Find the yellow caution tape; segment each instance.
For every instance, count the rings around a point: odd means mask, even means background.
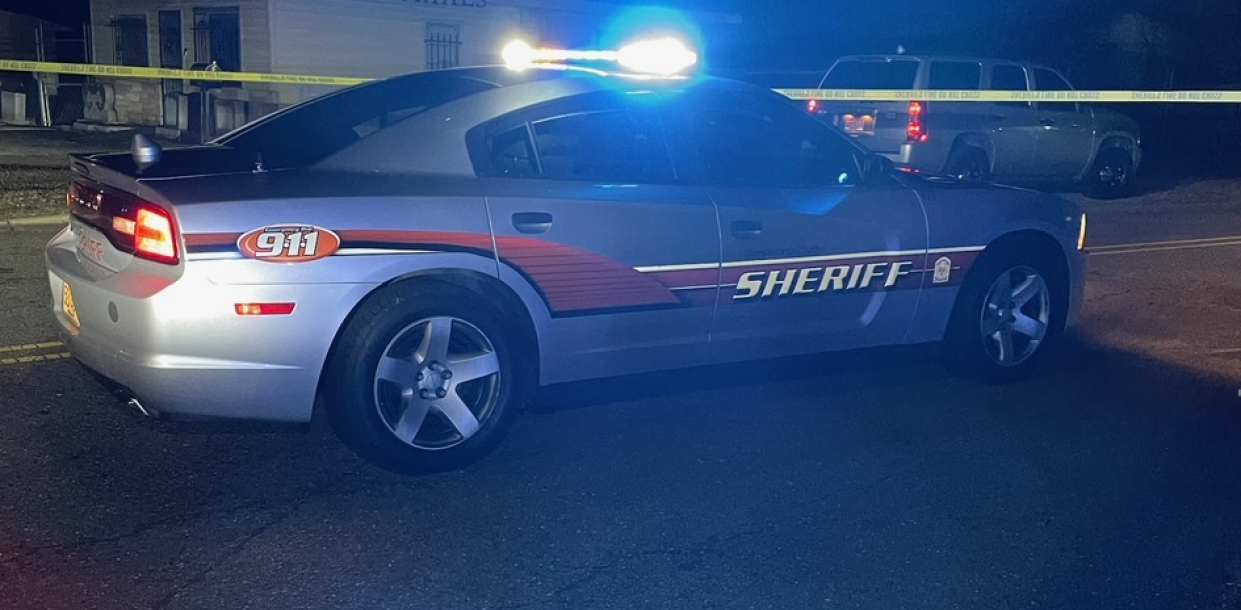
[[[303,75],[290,75],[242,72],[192,70],[72,63],[27,61],[0,60],[0,71],[9,71],[118,77],[123,78],[164,79],[184,79],[214,81],[229,81],[244,82],[349,86],[365,82],[372,79],[358,78]]]
[[[845,101],[911,101],[994,102],[1026,102],[1030,101],[1061,102],[1128,103],[1143,102],[1186,103],[1241,103],[1241,91],[990,91],[968,90],[853,90],[831,89],[776,89],[777,92],[796,100]]]
[[[968,90],[867,90],[845,89],[774,89],[779,93],[796,100],[845,101],[911,101],[996,102],[1025,102],[1029,101],[1119,103],[1150,102],[1179,103],[1241,103],[1241,91],[990,91]],[[373,80],[367,78],[193,70],[73,63],[0,60],[0,71],[10,71],[151,79],[185,79],[211,81],[348,86]]]

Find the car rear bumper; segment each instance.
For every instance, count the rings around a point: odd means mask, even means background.
[[[169,267],[152,268],[153,274],[132,267],[120,273],[101,272],[92,262],[78,260],[71,233],[65,230],[47,245],[46,260],[54,312],[64,331],[66,345],[77,361],[122,387],[152,415],[198,419],[236,419],[293,422],[310,420],[321,371],[342,316],[337,310],[361,286],[351,284],[275,286],[214,285],[201,273],[187,268],[174,278],[167,277]],[[292,315],[237,316],[235,303],[279,300],[298,302]],[[62,288],[65,281],[70,285],[80,324],[75,324],[65,310]],[[142,260],[134,265],[156,265]]]
[[[310,420],[317,378],[303,369],[283,369],[257,368],[251,363],[228,362],[196,363],[171,361],[169,354],[119,352],[103,337],[96,333],[67,333],[64,340],[74,357],[92,371],[121,387],[146,415],[179,419],[238,419],[262,421],[303,422]]]

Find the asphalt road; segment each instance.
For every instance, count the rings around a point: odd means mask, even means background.
[[[1089,204],[1093,246],[1087,307],[1078,347],[1056,371],[1024,383],[993,388],[951,378],[922,350],[883,351],[848,358],[809,358],[575,385],[548,393],[495,453],[466,471],[418,478],[392,476],[358,461],[321,425],[275,429],[177,425],[142,419],[104,391],[71,360],[48,360],[60,347],[9,348],[56,339],[39,251],[51,228],[0,232],[0,364],[0,499],[0,608],[465,608],[1096,608],[1241,609],[1241,245],[1241,241],[1150,243],[1241,236],[1241,183],[1219,181],[1182,185],[1128,201]]]

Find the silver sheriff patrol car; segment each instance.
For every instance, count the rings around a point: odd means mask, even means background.
[[[520,69],[500,66],[421,73],[358,85],[278,112],[203,146],[163,150],[137,137],[133,153],[80,155],[72,158],[71,221],[45,248],[54,311],[77,361],[123,388],[151,416],[308,422],[318,402],[343,442],[366,459],[395,472],[425,472],[458,467],[482,456],[502,438],[527,391],[538,385],[813,352],[942,341],[953,369],[988,381],[1011,381],[1039,364],[1072,322],[1082,299],[1086,218],[1071,202],[1041,193],[908,175],[768,89],[709,77],[639,75],[535,62]]]

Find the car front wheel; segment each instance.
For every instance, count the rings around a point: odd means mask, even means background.
[[[516,373],[511,348],[499,319],[485,302],[467,290],[439,283],[402,283],[383,289],[363,303],[343,332],[329,368],[326,389],[328,416],[338,435],[355,453],[383,468],[400,473],[427,473],[458,468],[474,461],[494,448],[507,430],[516,410]]]
[[[955,370],[964,376],[988,382],[1005,383],[1024,377],[1043,363],[1060,338],[1066,307],[1055,276],[1055,267],[1043,256],[1021,256],[1014,253],[997,252],[984,256],[963,285],[951,318],[945,342],[950,362]]]

